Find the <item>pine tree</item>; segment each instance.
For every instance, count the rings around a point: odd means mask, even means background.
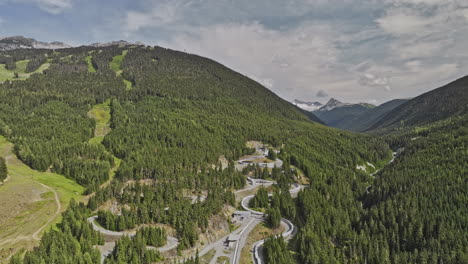
[[[4,158],[2,157],[0,157],[0,182],[2,182],[6,179],[8,172],[6,162]]]

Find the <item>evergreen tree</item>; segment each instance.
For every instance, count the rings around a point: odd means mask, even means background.
[[[0,182],[4,181],[6,178],[8,174],[8,172],[6,162],[4,158],[2,157],[0,157]]]

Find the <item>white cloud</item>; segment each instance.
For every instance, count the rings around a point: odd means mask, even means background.
[[[54,14],[57,14],[62,12],[72,7],[72,3],[71,0],[36,0],[36,1],[40,8],[47,12]]]
[[[377,87],[381,87],[385,90],[389,92],[391,91],[391,87],[390,86],[388,77],[384,76],[378,76],[371,73],[364,73],[364,74],[360,76],[359,83],[364,86]]]
[[[197,1],[189,0],[145,0],[123,14],[120,21],[112,16],[105,25],[91,29],[97,37],[128,38],[197,54],[214,59],[256,80],[286,99],[320,100],[317,93],[321,89],[345,101],[358,102],[372,100],[382,101],[405,96],[416,96],[419,92],[434,88],[443,81],[458,77],[468,71],[468,56],[465,51],[468,41],[468,3],[464,0],[371,0],[363,2],[356,0],[260,0],[256,1],[208,0]],[[118,29],[121,35],[115,34],[114,29]]]
[[[334,71],[332,66],[337,64],[338,50],[334,47],[332,31],[326,26],[308,24],[289,31],[279,31],[268,29],[258,23],[251,24],[238,24],[218,25],[199,29],[192,32],[175,36],[172,40],[162,43],[165,46],[213,58],[240,72],[249,76],[265,85],[281,95],[289,98],[299,93],[309,94],[311,97],[315,96],[315,90],[326,83],[332,83],[337,80],[330,72]]]
[[[418,33],[424,32],[430,30],[431,26],[442,21],[440,17],[427,17],[414,14],[405,14],[405,11],[394,11],[384,17],[377,19],[376,21],[381,28],[385,31],[391,34],[398,35]]]
[[[37,5],[40,9],[51,14],[58,14],[63,12],[68,9],[72,8],[72,0],[0,0],[0,4],[5,4],[18,2],[16,3],[28,3]]]
[[[174,1],[161,1],[151,7],[149,11],[130,11],[126,14],[125,25],[125,30],[130,33],[137,31],[144,28],[153,27],[153,28],[160,27],[174,23],[181,17],[181,12],[180,10],[181,6],[180,2]]]
[[[408,59],[426,57],[431,57],[435,54],[439,54],[443,49],[445,47],[451,44],[451,40],[447,39],[442,39],[444,40],[430,42],[430,40],[424,41],[419,41],[415,40],[409,41],[404,41],[407,43],[395,42],[391,48],[397,54],[403,59]]]

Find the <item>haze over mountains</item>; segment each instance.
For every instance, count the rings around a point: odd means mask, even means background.
[[[17,49],[58,49],[71,48],[72,46],[66,43],[58,41],[50,42],[46,42],[38,41],[34,39],[21,36],[11,36],[9,37],[0,37],[0,51],[5,51]],[[93,43],[86,46],[97,47],[105,47],[117,45],[118,46],[125,46],[129,45],[142,46],[146,44],[139,42],[130,42],[123,40],[118,41],[113,41],[102,43]]]
[[[327,125],[346,130],[363,132],[364,131],[395,128],[403,126],[422,124],[439,120],[451,115],[462,114],[466,111],[466,105],[468,77],[464,77],[444,86],[421,95],[412,99],[395,99],[377,106],[371,104],[361,103],[356,104],[344,103],[332,98],[324,105],[319,108],[312,108],[308,106],[321,103],[310,103],[296,100],[292,103],[298,106],[313,113]]]
[[[18,49],[53,49],[70,48],[71,46],[65,43],[56,41],[48,43],[49,42],[42,42],[31,38],[27,38],[20,36],[14,36],[10,37],[0,37],[0,51],[4,51]]]

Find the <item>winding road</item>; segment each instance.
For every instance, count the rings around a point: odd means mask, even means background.
[[[241,252],[247,241],[250,232],[259,224],[264,221],[266,214],[252,210],[248,206],[249,202],[255,195],[249,195],[241,200],[241,207],[252,214],[242,221],[240,226],[228,235],[226,235],[214,242],[207,245],[199,251],[199,257],[203,256],[214,249],[215,253],[209,264],[216,264],[219,257],[226,257],[230,258],[232,264],[239,264]],[[282,167],[283,161],[278,159],[271,163],[259,163],[253,161],[266,157],[267,153],[260,151],[260,155],[251,157],[238,161],[236,169],[241,170],[249,164],[257,163],[261,166],[270,168],[277,167]],[[131,231],[117,232],[105,229],[96,223],[97,216],[93,216],[87,219],[92,225],[93,229],[104,235],[110,236],[119,239],[122,235],[135,236],[135,231]],[[271,181],[259,179],[255,179],[248,177],[246,187],[240,190],[235,191],[235,194],[242,197],[239,193],[255,189],[260,186],[271,186],[277,183],[275,181]],[[281,235],[287,239],[292,237],[296,231],[296,227],[287,219],[283,218],[281,224],[286,229]],[[159,248],[151,247],[146,248],[158,250],[162,253],[177,248],[179,242],[176,238],[168,237],[168,244]],[[254,242],[254,253],[253,255],[254,263],[261,264],[263,263],[261,251],[264,240]],[[115,241],[108,242],[103,246],[97,247],[101,250],[102,262],[112,252],[115,246]],[[306,186],[297,184],[293,184],[290,193],[293,198]],[[236,236],[238,238],[233,249],[226,242],[230,236]]]
[[[100,226],[96,222],[98,216],[92,216],[87,219],[88,222],[92,224],[94,230],[99,232],[103,235],[119,238],[125,235],[131,237],[136,236],[136,231],[124,231],[120,232],[108,230]],[[167,236],[167,244],[161,247],[157,247],[147,246],[147,249],[157,250],[161,253],[176,249],[179,243],[178,239],[174,237]],[[103,246],[98,246],[101,253],[101,263],[103,263],[106,257],[111,254],[115,246],[115,240],[110,242],[106,242]]]
[[[297,230],[291,221],[285,218],[281,218],[281,224],[285,227],[285,231],[281,234],[285,239],[289,239],[295,234]],[[252,258],[256,264],[260,264],[264,263],[262,254],[261,250],[265,240],[260,240],[254,244],[253,254]],[[253,210],[248,207],[250,200],[254,198],[254,194],[246,197],[241,201],[241,205],[243,209],[249,212],[253,215],[264,218],[267,215],[258,211]],[[295,185],[294,189],[289,189],[292,196],[297,194],[300,190],[305,187],[301,185]],[[238,264],[238,259],[234,257],[233,264]],[[269,194],[270,198],[273,194]],[[237,246],[236,249],[237,252]]]

